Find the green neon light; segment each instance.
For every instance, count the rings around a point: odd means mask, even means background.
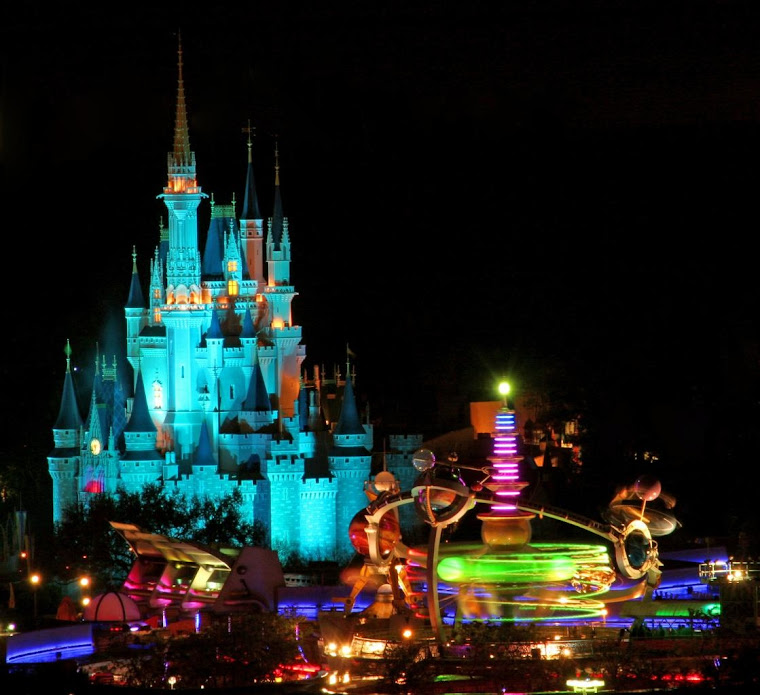
[[[474,558],[457,557],[443,558],[438,565],[438,576],[445,582],[460,583],[474,581],[480,583],[496,583],[506,581],[510,583],[524,583],[531,584],[545,582],[569,581],[575,573],[576,565],[571,558],[565,557],[542,558],[518,557],[501,559],[481,560]]]
[[[530,545],[528,550],[511,550],[500,552],[490,552],[480,556],[467,554],[450,555],[440,560],[437,569],[439,578],[446,582],[459,584],[466,583],[491,584],[536,584],[566,582],[576,578],[580,583],[596,584],[592,579],[585,579],[583,575],[592,574],[596,570],[609,568],[610,558],[604,546],[580,544],[547,544]],[[602,582],[609,587],[609,581]]]
[[[653,612],[653,617],[667,618],[668,617],[682,617],[687,618],[692,617],[697,619],[702,616],[713,617],[719,617],[721,613],[721,608],[719,603],[708,603],[704,604],[692,602],[691,606],[665,606]]]
[[[463,552],[446,554],[437,565],[438,578],[446,584],[459,587],[458,603],[460,614],[466,619],[481,619],[485,616],[496,623],[565,621],[602,618],[606,614],[605,604],[595,598],[608,591],[615,578],[607,549],[602,545],[554,543],[537,543],[515,549],[490,549],[484,553],[482,547],[468,548]]]
[[[497,597],[489,598],[473,598],[469,596],[460,598],[460,605],[465,619],[481,619],[485,613],[489,622],[505,623],[522,622],[557,622],[573,620],[602,618],[605,614],[605,604],[599,601],[586,599],[576,599],[568,600],[563,598],[534,600],[534,601],[501,599]]]

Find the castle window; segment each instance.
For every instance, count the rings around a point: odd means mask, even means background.
[[[227,284],[228,296],[237,296],[239,293],[239,283],[235,280],[229,280]]]
[[[161,321],[161,312],[160,310],[157,306],[154,310],[153,317],[154,323],[160,323]]]
[[[230,400],[234,400],[235,395],[234,394],[234,385],[230,385],[229,392],[229,394]]]
[[[163,390],[162,385],[160,381],[157,380],[153,382],[153,401],[155,409],[162,409],[163,405]]]
[[[160,288],[155,288],[153,292],[153,295],[154,299],[159,300],[161,299],[161,292]]]
[[[238,269],[238,265],[236,260],[229,260],[227,264],[227,269],[229,273],[235,273]]]

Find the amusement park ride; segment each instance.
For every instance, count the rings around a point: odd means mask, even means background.
[[[668,535],[680,525],[670,513],[647,505],[659,497],[668,509],[674,501],[662,493],[660,482],[643,477],[611,502],[605,524],[561,509],[522,503],[519,492],[527,486],[519,474],[518,433],[515,411],[508,407],[505,394],[504,405],[496,412],[492,454],[483,468],[463,467],[452,454],[447,462],[439,463],[432,452],[421,448],[412,459],[419,475],[410,491],[400,491],[393,474],[382,471],[365,491],[371,503],[354,517],[349,532],[352,544],[365,561],[345,602],[344,613],[351,614],[356,598],[372,578],[372,585],[389,585],[394,612],[428,619],[435,641],[446,642],[444,614],[454,606],[454,624],[463,620],[484,619],[494,622],[577,621],[604,617],[607,603],[650,597],[661,581],[661,568],[655,536]],[[538,517],[563,521],[601,537],[612,545],[617,571],[613,567],[607,545],[571,543],[532,543],[532,520]],[[430,528],[427,547],[408,547],[401,540],[399,508],[409,503]],[[476,516],[481,522],[481,543],[442,542],[443,532],[478,505],[487,508]],[[467,485],[459,474],[468,469],[478,480]],[[614,584],[626,585],[613,591]]]

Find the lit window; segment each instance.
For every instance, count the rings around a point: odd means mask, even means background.
[[[162,409],[163,399],[163,391],[162,386],[160,381],[157,380],[153,382],[153,393],[154,409]]]
[[[230,296],[237,296],[239,293],[239,283],[235,280],[229,280],[227,284],[228,294]]]
[[[227,269],[229,273],[233,273],[237,271],[238,269],[238,265],[237,260],[229,260],[227,265]]]

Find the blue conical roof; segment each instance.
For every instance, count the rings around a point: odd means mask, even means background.
[[[83,425],[83,421],[77,401],[70,365],[71,349],[68,339],[64,350],[67,359],[67,363],[59,412],[57,419],[54,425],[54,429],[67,430],[77,430]]]
[[[206,423],[202,422],[199,440],[194,459],[194,465],[216,465],[212,452],[210,439]]]
[[[344,389],[340,415],[334,431],[337,434],[364,434],[365,432],[360,420],[355,398],[351,376],[348,373]]]
[[[241,333],[240,334],[240,338],[256,338],[256,332],[253,320],[250,311],[250,307],[247,307],[244,315]]]
[[[272,409],[269,396],[258,360],[257,359],[252,373],[246,398],[243,404],[243,409],[255,412],[268,412]]]
[[[144,433],[148,432],[153,433],[158,431],[150,415],[142,376],[140,370],[138,370],[132,413],[128,422],[123,432]]]
[[[129,292],[126,308],[131,308],[140,309],[145,308],[145,302],[136,265],[136,253],[133,247],[133,266]]]
[[[60,407],[58,417],[54,425],[54,429],[67,429],[74,430],[78,429],[84,424],[78,406],[71,372],[67,369],[65,376]]]
[[[223,339],[224,337],[220,322],[216,308],[213,308],[212,314],[209,328],[206,334],[206,339]]]

